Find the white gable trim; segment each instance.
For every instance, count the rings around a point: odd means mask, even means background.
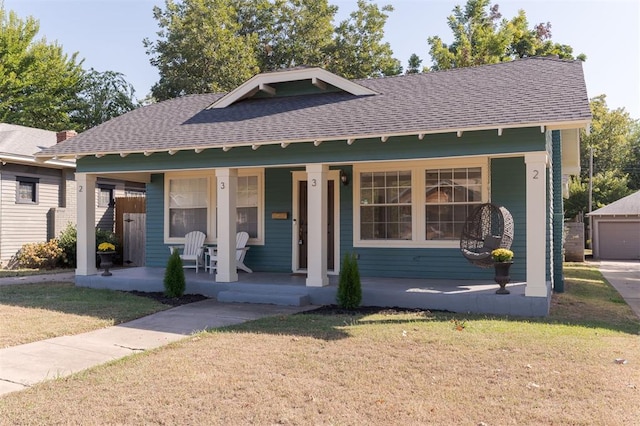
[[[358,84],[320,68],[304,68],[258,74],[225,95],[207,108],[224,108],[232,104],[237,101],[253,95],[259,90],[264,91],[271,95],[275,95],[275,89],[268,85],[271,84],[305,80],[309,80],[317,87],[323,89],[329,84],[356,96],[377,94],[376,92]]]

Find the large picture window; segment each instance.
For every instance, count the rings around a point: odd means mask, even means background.
[[[478,158],[465,160],[449,159],[362,165],[354,167],[354,205],[354,245],[364,247],[456,247],[466,220],[474,208],[488,199],[487,159]]]
[[[474,208],[482,202],[482,174],[480,166],[473,168],[427,169],[425,175],[425,210],[426,240],[459,240],[466,219]]]
[[[362,240],[404,240],[412,238],[411,171],[386,171],[380,172],[361,173],[360,178],[360,234]]]
[[[169,209],[169,238],[183,238],[188,232],[195,231],[200,231],[207,234],[207,226],[209,195],[208,179],[203,177],[201,178],[173,178],[169,180],[169,191],[168,195]]]

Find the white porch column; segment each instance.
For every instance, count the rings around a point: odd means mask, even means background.
[[[548,155],[544,152],[525,154],[526,172],[526,227],[527,249],[527,281],[525,291],[525,296],[540,297],[546,297],[548,292],[546,281],[547,262],[546,257],[547,218],[548,214],[547,207],[547,187],[546,183]]]
[[[328,285],[329,282],[327,272],[327,227],[328,223],[327,210],[327,203],[328,185],[327,181],[328,173],[328,166],[321,164],[311,164],[306,166],[308,191],[308,237],[307,274],[306,285],[312,287],[320,287]]]
[[[96,176],[83,173],[76,173],[77,189],[77,262],[76,275],[92,275],[97,273],[96,262],[95,214],[95,210],[96,202],[95,198],[96,186]]]
[[[224,168],[220,169],[216,169],[217,187],[217,254],[218,258],[215,278],[217,282],[234,282],[238,281],[238,277],[236,265],[236,222],[237,218],[236,207],[237,185],[237,169]]]

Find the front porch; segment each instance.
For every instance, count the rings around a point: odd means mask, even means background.
[[[525,297],[526,282],[511,282],[507,287],[512,293],[508,295],[498,295],[494,292],[499,286],[492,281],[484,280],[451,280],[362,277],[362,306],[415,308],[463,313],[467,312],[532,317],[547,316],[551,297]],[[329,285],[322,287],[306,287],[306,275],[302,274],[257,272],[250,274],[238,272],[238,282],[216,282],[213,275],[200,271],[186,270],[186,293],[204,295],[224,302],[267,303],[281,305],[322,305],[335,304],[338,276],[329,276]],[[77,275],[75,279],[78,286],[128,291],[133,290],[152,292],[163,291],[164,267],[139,267],[113,270],[113,275],[109,277],[98,275]]]

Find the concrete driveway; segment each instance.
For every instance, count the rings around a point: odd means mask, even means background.
[[[596,261],[590,262],[596,265],[605,278],[619,293],[640,319],[640,261],[606,261]]]

